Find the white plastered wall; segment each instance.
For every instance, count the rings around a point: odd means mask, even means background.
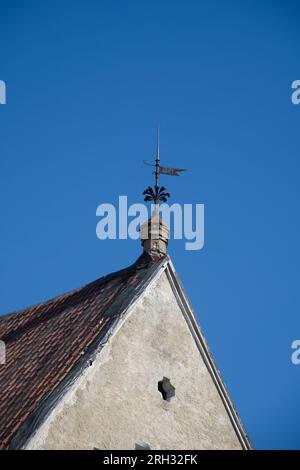
[[[154,280],[97,356],[92,366],[85,370],[25,447],[34,449],[134,449],[136,442],[145,441],[153,449],[242,449],[239,441],[214,383],[204,363],[198,348],[179,307],[168,280],[164,271]],[[174,398],[169,402],[165,401],[158,389],[158,381],[167,376],[176,389]]]

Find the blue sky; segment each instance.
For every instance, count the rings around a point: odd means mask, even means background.
[[[156,126],[161,127],[161,157],[164,164],[185,167],[190,170],[180,178],[163,178],[172,196],[169,203],[205,203],[205,248],[200,251],[185,251],[183,241],[171,241],[169,251],[190,298],[214,356],[255,448],[300,448],[300,366],[291,365],[291,341],[300,338],[299,266],[300,262],[299,233],[299,141],[300,107],[291,104],[291,82],[299,78],[300,7],[293,1],[120,1],[0,1],[0,77],[7,85],[7,104],[0,106],[0,204],[1,220],[0,243],[0,314],[25,307],[77,287],[134,261],[142,251],[138,241],[101,241],[96,238],[96,207],[103,202],[116,203],[119,195],[128,195],[129,202],[142,202],[142,190],[152,181],[142,159],[151,159],[154,153]]]

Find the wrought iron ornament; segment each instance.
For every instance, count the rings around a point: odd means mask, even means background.
[[[154,204],[158,204],[161,202],[165,203],[170,196],[170,195],[166,190],[164,186],[159,187],[158,183],[159,175],[162,174],[173,176],[180,176],[178,172],[186,171],[185,169],[169,167],[164,167],[160,165],[160,139],[159,128],[157,131],[157,140],[156,161],[155,165],[152,164],[144,160],[144,164],[151,166],[155,166],[155,172],[152,173],[155,174],[155,184],[154,189],[149,185],[143,193],[145,202],[154,202]]]
[[[153,204],[158,204],[160,202],[166,202],[170,195],[167,191],[166,193],[166,188],[162,186],[163,187],[159,187],[155,185],[155,192],[151,186],[148,186],[146,190],[142,194],[145,195],[144,201],[147,202],[153,201],[155,203]]]

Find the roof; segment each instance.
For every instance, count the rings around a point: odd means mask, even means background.
[[[6,343],[6,363],[0,366],[0,448],[20,448],[27,440],[33,427],[37,425],[45,413],[45,403],[53,403],[57,394],[79,371],[88,366],[87,362],[91,357],[91,352],[99,347],[99,342],[103,342],[116,323],[148,284],[164,262],[164,258],[154,260],[144,253],[132,266],[99,279],[81,288],[21,311],[0,317],[0,339]]]

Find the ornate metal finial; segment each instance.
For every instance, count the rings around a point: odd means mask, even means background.
[[[155,174],[155,184],[154,189],[149,185],[143,193],[145,196],[144,201],[147,202],[153,201],[155,205],[159,204],[161,202],[166,202],[170,195],[166,190],[164,186],[159,187],[158,180],[160,174],[163,174],[173,176],[179,176],[178,172],[186,171],[185,169],[168,167],[162,167],[160,164],[160,132],[158,127],[157,132],[157,140],[156,157],[156,161],[155,165],[152,164],[144,160],[144,164],[152,166],[155,166],[155,172],[152,173]]]

